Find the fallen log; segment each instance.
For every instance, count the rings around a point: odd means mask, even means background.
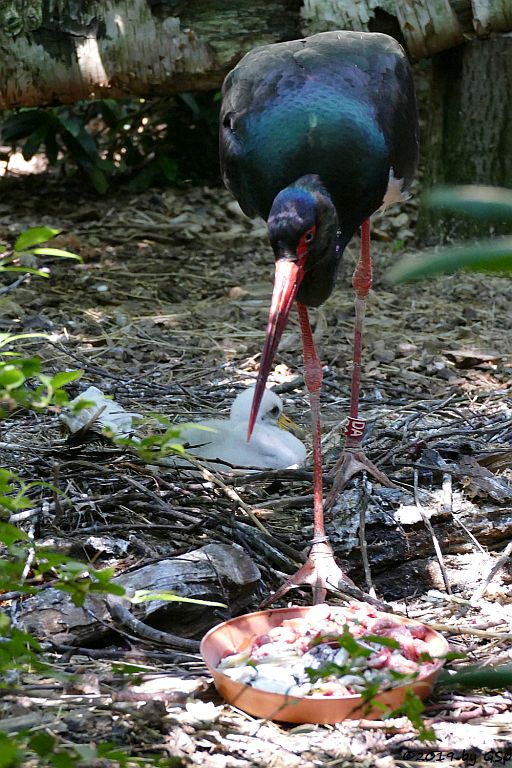
[[[233,613],[239,612],[247,603],[260,577],[259,569],[240,547],[214,543],[175,558],[154,562],[118,576],[112,581],[125,589],[127,598],[115,598],[128,610],[131,604],[128,598],[140,590],[156,593],[170,592],[182,597],[226,604],[225,612],[219,613],[219,607],[154,600],[140,603],[132,610],[136,619],[180,638],[201,637],[206,630]],[[87,597],[82,608],[75,606],[69,595],[51,587],[32,596],[22,603],[20,619],[26,629],[40,639],[50,639],[54,642],[75,645],[97,644],[116,629],[112,622],[108,598],[96,595]]]
[[[483,37],[512,29],[512,0],[414,0],[353,0],[341,3],[336,0],[305,0],[293,3],[288,0],[240,0],[232,4],[222,0],[151,2],[144,0],[113,0],[85,3],[74,0],[32,0],[23,3],[18,0],[0,2],[0,109],[71,102],[82,99],[144,97],[218,88],[230,68],[253,46],[291,39],[331,29],[345,29],[379,31],[391,34],[405,44],[412,59],[430,56],[459,44],[469,37]]]

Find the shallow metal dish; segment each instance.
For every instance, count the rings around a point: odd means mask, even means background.
[[[336,697],[307,696],[299,697],[270,693],[233,680],[216,668],[226,652],[239,652],[251,644],[254,636],[266,633],[270,629],[279,625],[286,619],[306,617],[312,607],[292,607],[267,610],[243,615],[227,621],[211,629],[204,637],[201,643],[201,654],[213,678],[217,690],[226,701],[248,713],[261,718],[296,723],[332,724],[347,719],[374,719],[383,717],[383,710],[377,707],[368,708],[360,695],[351,695]],[[431,691],[437,676],[444,663],[444,658],[440,658],[425,676],[420,676],[413,682],[384,691],[374,698],[379,702],[394,709],[404,702],[407,690],[412,689],[416,695],[424,699]],[[433,658],[445,656],[449,649],[447,641],[437,632],[428,628],[425,641]],[[393,616],[397,623],[418,626],[421,623],[399,616]],[[382,618],[388,614],[378,613]]]

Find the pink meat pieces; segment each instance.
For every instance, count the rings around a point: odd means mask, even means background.
[[[421,661],[420,655],[428,653],[428,644],[424,642],[427,632],[426,628],[413,625],[404,625],[398,624],[387,619],[380,619],[368,628],[370,634],[387,637],[395,640],[399,643],[402,654],[409,660],[417,662]]]
[[[389,670],[403,674],[413,674],[419,671],[418,666],[416,662],[406,658],[400,653],[394,652],[389,658],[387,667]]]
[[[390,616],[385,617],[380,617],[372,618],[366,622],[366,633],[385,635],[388,629],[403,626]]]
[[[376,634],[378,634],[394,640],[399,643],[400,649],[405,658],[416,661],[417,659],[417,654],[415,646],[415,642],[408,628],[402,625],[398,625],[393,627],[388,627],[383,631]]]
[[[392,654],[391,648],[384,647],[365,660],[368,667],[376,669],[382,669],[389,666],[389,662]]]
[[[427,635],[427,627],[424,625],[408,625],[408,628],[413,638],[421,640],[425,640]]]
[[[252,644],[252,649],[253,651],[259,648],[263,645],[268,643],[271,642],[271,637],[267,634],[263,634],[255,637]]]
[[[272,670],[272,677],[282,668],[297,685],[307,689],[319,692],[324,696],[357,694],[366,683],[375,679],[385,686],[386,672],[389,678],[388,685],[398,684],[397,675],[411,676],[428,675],[435,666],[435,661],[429,662],[428,629],[421,625],[400,624],[393,616],[378,615],[373,608],[354,604],[343,609],[336,609],[324,604],[314,607],[305,618],[288,619],[265,633],[252,639],[250,658],[240,660],[239,664],[254,664],[256,669]],[[348,631],[360,646],[372,651],[368,656],[355,654],[353,658],[340,639]],[[338,675],[329,673],[319,680],[310,682],[306,669],[322,670],[329,662],[338,665]],[[399,647],[391,647],[387,643],[390,638]],[[262,671],[256,674],[263,675],[262,683],[269,684]],[[249,684],[259,687],[255,679]]]

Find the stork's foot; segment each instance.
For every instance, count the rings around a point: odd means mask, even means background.
[[[343,582],[352,589],[357,589],[354,584],[336,563],[331,545],[326,539],[312,543],[306,563],[271,596],[261,603],[261,608],[266,608],[287,593],[290,589],[310,584],[313,590],[313,604],[323,603],[328,590],[343,590]]]
[[[326,499],[325,508],[330,509],[334,504],[338,496],[352,478],[357,474],[361,472],[366,472],[383,485],[392,488],[396,488],[395,484],[368,459],[360,447],[351,448],[346,446],[334,468],[334,480],[333,485]]]

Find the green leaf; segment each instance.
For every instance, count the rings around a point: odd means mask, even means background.
[[[50,761],[51,765],[55,768],[77,768],[77,759],[75,754],[71,752],[67,751],[60,751],[52,754]],[[90,764],[89,760],[87,764],[91,765]],[[73,746],[76,748],[76,745]]]
[[[333,662],[326,662],[318,668],[306,667],[305,671],[308,676],[311,683],[315,683],[319,680],[332,676],[342,676],[350,671],[350,667],[347,665],[339,665]]]
[[[8,617],[4,614],[0,614],[0,635],[5,636],[11,627],[11,623]]]
[[[123,750],[118,748],[112,743],[106,742],[97,746],[97,756],[109,759],[110,761],[116,760],[120,766],[124,766],[128,764],[128,754]],[[143,765],[142,760],[140,765]]]
[[[73,371],[59,372],[52,377],[50,381],[51,386],[55,389],[58,389],[80,378],[83,374],[83,370],[75,370]]]
[[[52,404],[58,406],[67,406],[69,402],[69,398],[67,394],[64,390],[58,390],[53,392],[51,400]]]
[[[30,537],[23,531],[11,524],[3,522],[0,522],[0,539],[5,545],[9,547],[16,542],[21,541],[30,542]],[[9,472],[6,470],[2,470],[2,472]],[[11,475],[13,473],[7,473]]]
[[[20,273],[27,274],[33,274],[41,277],[48,278],[49,274],[45,271],[32,268],[28,267],[13,267],[15,266],[4,267],[0,265],[0,272]]]
[[[60,233],[60,230],[47,227],[34,227],[26,230],[19,235],[14,245],[14,249],[17,253],[21,252],[45,242],[52,238],[56,235]]]
[[[365,686],[360,694],[365,702],[369,703],[369,709],[373,706],[377,707],[384,711],[388,711],[387,710],[386,706],[379,701],[374,699],[382,688],[382,680],[375,680],[373,681],[367,681]]]
[[[57,163],[60,149],[55,132],[56,131],[50,131],[47,135],[45,141],[45,147],[48,161],[50,165],[54,165]]]
[[[0,365],[0,387],[6,390],[10,390],[21,386],[25,381],[25,377],[20,369],[12,364],[4,364],[6,363]]]
[[[144,590],[137,590],[130,600],[133,604],[137,604],[150,601],[163,601],[188,603],[226,608],[228,606],[223,603],[205,600],[189,598],[184,597],[172,592],[156,592]]]
[[[310,645],[313,646],[325,642],[336,642],[349,653],[352,658],[365,657],[371,656],[373,652],[372,649],[364,645],[353,637],[347,625],[345,625],[342,634],[324,634],[320,633]]]
[[[52,377],[46,374],[40,373],[38,375],[39,382],[40,381],[45,388],[48,389],[51,387],[51,383]],[[39,388],[35,391],[38,393],[42,390]]]
[[[73,118],[63,121],[69,129],[67,129],[62,125],[60,133],[62,139],[73,158],[76,163],[90,176],[91,180],[98,191],[102,193],[102,178],[103,174],[97,169],[98,159],[98,148],[92,136],[84,130],[81,121]]]
[[[461,688],[470,689],[509,690],[512,686],[512,664],[503,664],[494,666],[478,666],[474,665],[460,668],[454,673],[444,670],[438,679],[437,685],[444,688],[454,689]]]
[[[422,741],[432,741],[436,739],[436,735],[433,729],[425,726],[422,716],[425,706],[421,698],[414,693],[412,689],[407,689],[405,695],[405,700],[401,705],[392,711],[385,715],[385,718],[395,718],[404,715],[408,718],[417,731],[418,738]]]
[[[114,566],[110,566],[97,570],[92,569],[91,572],[98,580],[107,583],[115,576],[116,570]]]
[[[35,357],[30,358],[25,358],[17,360],[16,364],[19,365],[26,378],[34,376],[40,372],[41,366],[39,358]]]
[[[107,191],[109,186],[109,182],[106,176],[99,168],[95,167],[91,167],[85,169],[93,185],[98,193],[103,194]]]
[[[24,760],[24,756],[18,745],[15,737],[10,736],[4,732],[0,732],[0,768],[13,768],[22,764],[21,760]]]
[[[491,221],[512,221],[512,191],[503,188],[473,185],[445,187],[436,188],[426,196],[425,203],[430,207],[448,210],[476,218]]]
[[[73,746],[74,750],[79,757],[83,761],[87,761],[88,764],[97,757],[97,752],[96,748],[87,744],[74,744]]]
[[[5,333],[0,333],[0,347],[5,346],[19,340],[25,339],[42,338],[48,338],[48,334],[39,332],[32,332],[28,333],[13,334]]]
[[[368,634],[361,638],[365,642],[378,644],[396,650],[400,649],[400,645],[398,641],[393,638],[379,635]]]
[[[58,257],[76,260],[80,262],[83,262],[82,258],[78,255],[62,249],[47,247],[40,248],[34,248],[29,251],[35,255],[39,255],[58,256]]]
[[[38,109],[26,109],[14,114],[3,122],[2,129],[2,137],[3,143],[14,143],[28,136],[40,127],[42,122],[48,122],[47,113]]]
[[[196,119],[200,117],[200,109],[197,102],[196,98],[190,93],[183,93],[179,95],[179,99],[186,104],[193,114]]]
[[[69,577],[73,579],[78,578],[84,578],[89,576],[90,569],[88,565],[85,563],[68,558],[63,560],[62,556],[59,557],[59,553],[54,553],[53,557],[55,565],[60,562],[60,571],[63,577]],[[51,560],[50,556],[48,556]]]
[[[44,124],[34,131],[27,139],[22,148],[22,152],[24,159],[28,161],[36,154],[47,135],[49,128],[49,124]]]
[[[82,606],[88,594],[93,593],[111,594],[121,596],[125,596],[125,590],[121,585],[113,583],[111,579],[115,572],[115,568],[106,568],[99,570],[95,570],[84,563],[63,557],[57,553],[46,553],[45,558],[46,562],[41,562],[37,570],[41,572],[46,572],[52,567],[56,570],[59,577],[57,581],[53,583],[53,587],[69,594],[75,605]]]
[[[85,160],[94,162],[98,156],[98,148],[97,143],[93,135],[84,128],[83,122],[80,118],[72,116],[66,117],[62,115],[60,119],[61,125],[61,132],[62,138],[79,163]]]
[[[106,124],[112,129],[116,129],[119,121],[122,119],[123,115],[122,109],[118,102],[112,99],[104,99],[97,102],[102,116]]]
[[[135,175],[131,178],[127,185],[128,189],[135,192],[139,192],[147,189],[155,181],[155,177],[158,176],[156,167],[154,163],[150,163],[145,166]]]
[[[29,743],[30,748],[40,756],[43,757],[53,752],[56,742],[56,738],[45,731],[44,731],[31,736]]]
[[[443,657],[445,661],[459,660],[463,659],[467,659],[467,654],[465,653],[460,652],[456,651],[448,651]]]
[[[436,253],[429,253],[405,258],[399,262],[387,273],[386,277],[391,283],[418,280],[428,276],[440,274],[453,273],[462,269],[479,272],[512,272],[512,237],[503,237],[495,240],[482,242],[474,245],[465,245],[444,249]]]
[[[168,157],[161,154],[158,159],[158,164],[165,177],[169,181],[173,182],[176,180],[178,171],[178,166],[176,162]]]

